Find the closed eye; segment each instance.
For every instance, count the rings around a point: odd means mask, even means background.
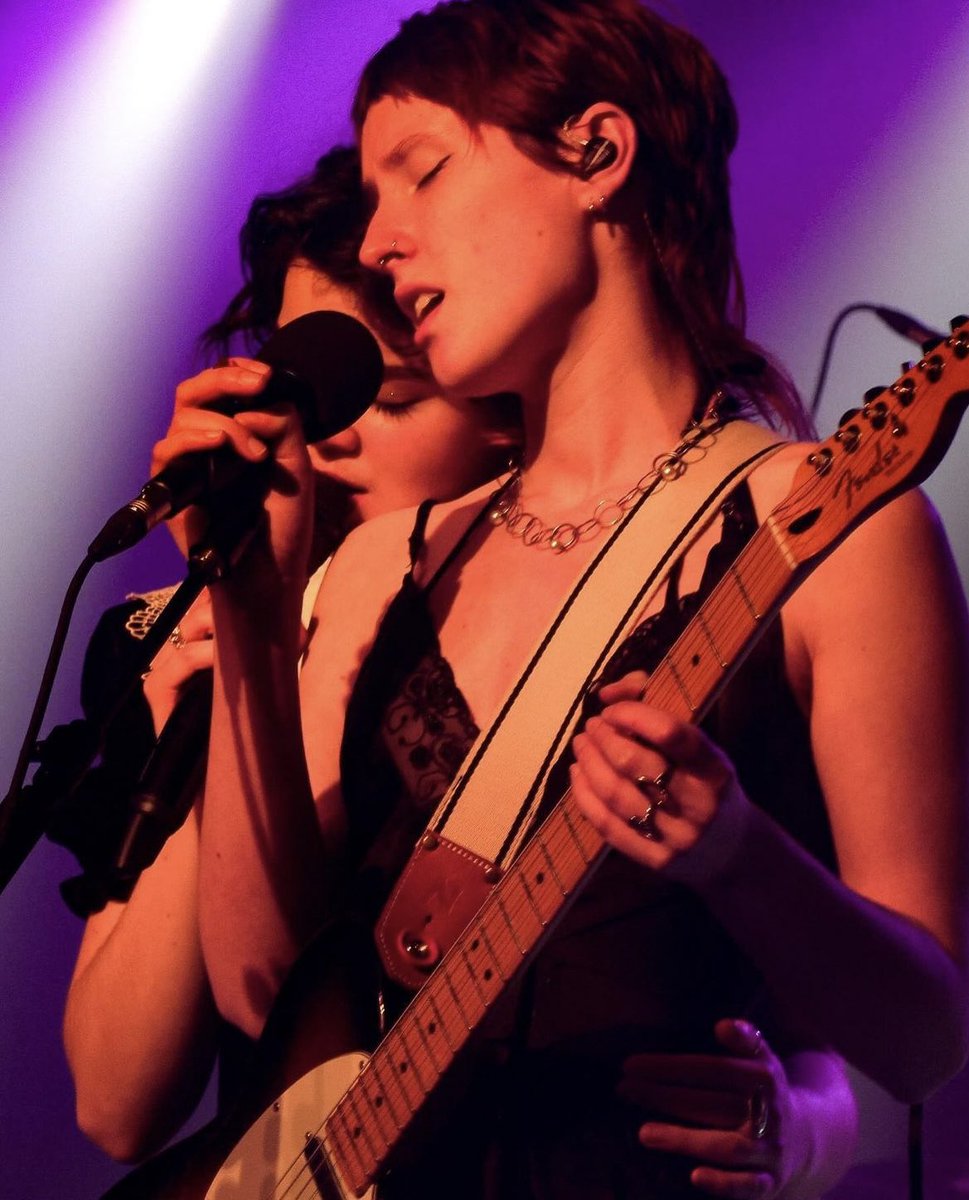
[[[375,411],[380,413],[390,419],[402,419],[413,415],[413,410],[423,397],[416,397],[409,400],[396,399],[390,403],[378,399],[373,402],[371,407]]]
[[[423,188],[435,178],[449,160],[451,156],[447,155],[438,162],[429,172],[419,179],[416,185],[417,190]]]

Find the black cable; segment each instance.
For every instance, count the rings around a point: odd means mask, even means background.
[[[97,559],[88,553],[77,569],[69,584],[61,608],[38,693],[8,792],[0,808],[0,892],[4,889],[44,830],[47,814],[36,807],[17,804],[29,766],[36,756],[40,729],[46,713],[70,624],[81,588]]]
[[[920,345],[927,341],[944,339],[944,335],[900,310],[871,302],[855,302],[844,307],[836,316],[829,329],[809,410],[812,420],[816,418],[829,368],[834,342],[842,324],[847,317],[857,311],[869,311],[900,336]]]
[[[924,1192],[923,1104],[918,1103],[910,1106],[908,1116],[908,1175],[910,1200],[923,1200]]]

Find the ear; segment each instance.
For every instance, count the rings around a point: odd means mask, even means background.
[[[598,102],[565,122],[562,132],[566,160],[572,165],[581,187],[582,200],[587,203],[590,188],[608,200],[622,188],[632,172],[638,146],[638,133],[634,121],[625,110],[611,104]]]

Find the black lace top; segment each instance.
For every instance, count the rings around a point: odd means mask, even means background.
[[[687,1181],[689,1166],[650,1154],[634,1138],[644,1114],[631,1111],[613,1094],[620,1063],[632,1051],[648,1049],[709,1050],[717,1018],[750,1014],[782,1045],[754,969],[692,893],[613,854],[582,893],[518,987],[495,1012],[478,1043],[471,1078],[420,1155],[414,1171],[398,1169],[383,1190],[388,1197],[457,1195],[485,1200],[648,1200],[696,1194]],[[407,574],[361,670],[348,710],[342,757],[343,785],[367,908],[375,916],[478,730],[440,647],[426,597],[461,548],[460,544],[424,591]],[[731,757],[748,795],[824,862],[833,866],[832,842],[803,717],[785,679],[782,627],[775,622],[730,685],[705,726]],[[627,638],[603,673],[612,680],[637,667],[651,671],[758,525],[746,483],[723,504],[721,539],[709,554],[698,593],[680,596],[678,571],[671,574],[663,608]],[[568,762],[563,758],[550,779],[544,804],[553,803],[565,789]],[[420,553],[427,510],[422,511],[412,542],[412,563]]]

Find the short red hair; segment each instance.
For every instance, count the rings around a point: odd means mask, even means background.
[[[406,19],[397,35],[372,57],[362,76],[352,110],[359,130],[371,105],[383,96],[417,96],[453,109],[473,128],[485,123],[504,128],[523,152],[553,168],[576,170],[564,151],[562,132],[565,122],[598,101],[618,105],[636,122],[639,138],[637,165],[627,186],[638,188],[654,244],[652,284],[658,296],[669,298],[668,316],[684,330],[702,376],[711,385],[722,382],[767,418],[803,434],[810,425],[790,380],[744,335],[745,307],[729,197],[728,159],[739,135],[736,111],[723,73],[700,42],[633,0],[454,0]],[[642,240],[646,222],[630,232]]]

